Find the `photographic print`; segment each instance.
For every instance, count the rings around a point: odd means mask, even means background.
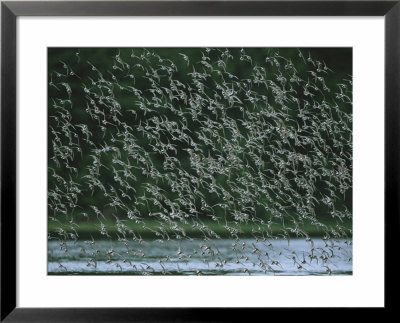
[[[352,48],[236,48],[48,48],[48,275],[352,275]]]

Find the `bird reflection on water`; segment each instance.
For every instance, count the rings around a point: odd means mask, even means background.
[[[48,270],[49,274],[112,274],[139,275],[145,272],[151,275],[280,275],[352,275],[352,247],[343,240],[330,241],[329,247],[333,253],[327,254],[324,248],[325,242],[321,239],[313,239],[314,246],[309,254],[304,252],[308,247],[303,239],[292,239],[289,247],[286,240],[276,240],[269,243],[256,242],[253,238],[243,241],[247,246],[238,253],[233,250],[232,241],[227,239],[211,241],[209,245],[204,245],[204,241],[195,239],[191,241],[166,241],[161,244],[156,241],[146,241],[140,245],[135,245],[142,250],[136,253],[127,251],[123,244],[114,244],[114,251],[115,255],[111,260],[106,257],[86,262],[86,255],[79,250],[83,242],[68,242],[69,248],[68,254],[59,249],[57,242],[49,242],[49,257]],[[96,246],[101,250],[106,250],[110,243],[106,241],[97,241]],[[68,272],[58,265],[62,263],[68,267]],[[211,252],[204,252],[207,248]],[[120,254],[124,260],[119,259]]]

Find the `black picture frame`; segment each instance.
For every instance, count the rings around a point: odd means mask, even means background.
[[[16,19],[20,16],[384,16],[385,22],[385,253],[385,309],[395,308],[395,303],[390,291],[398,284],[398,275],[395,271],[395,260],[398,253],[396,242],[390,243],[391,239],[399,233],[399,208],[400,152],[399,148],[400,92],[400,0],[394,1],[124,1],[56,2],[52,1],[36,2],[5,1],[1,3],[1,317],[1,321],[10,322],[113,322],[210,321],[234,321],[238,319],[238,312],[252,311],[245,316],[255,319],[257,314],[267,319],[264,309],[219,308],[215,309],[153,308],[23,308],[16,307],[17,292],[16,277],[16,214],[17,208],[16,187],[16,138],[17,134],[16,113]],[[282,313],[282,309],[273,309]]]

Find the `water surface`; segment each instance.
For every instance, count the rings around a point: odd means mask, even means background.
[[[127,245],[117,241],[69,241],[62,245],[57,241],[48,241],[48,273],[59,275],[65,274],[74,275],[164,275],[311,275],[352,275],[352,245],[348,240],[330,240],[314,239],[310,242],[302,239],[259,241],[252,239],[243,239],[235,241],[230,239],[205,241],[198,239],[192,240],[146,240],[139,242],[131,242]]]

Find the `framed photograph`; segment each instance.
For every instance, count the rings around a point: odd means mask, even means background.
[[[1,320],[11,322],[36,320],[57,322],[112,321],[234,321],[237,309],[251,311],[275,308],[331,307],[391,308],[387,283],[396,253],[391,237],[398,233],[398,157],[400,4],[396,1],[108,1],[40,2],[3,1],[1,9]]]

